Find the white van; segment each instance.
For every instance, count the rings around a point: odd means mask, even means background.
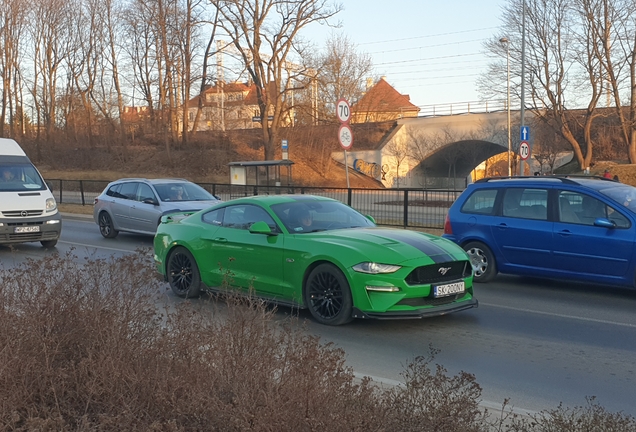
[[[0,244],[34,242],[39,242],[48,249],[55,246],[60,236],[62,225],[61,216],[58,211],[55,199],[38,171],[31,162],[17,142],[11,139],[0,138]]]

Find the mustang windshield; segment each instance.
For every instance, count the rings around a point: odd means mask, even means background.
[[[306,201],[300,200],[295,202],[278,204],[272,206],[271,208],[284,224],[287,229],[290,233],[304,233],[338,229],[362,227],[372,227],[376,226],[373,222],[366,217],[350,207],[342,203],[334,201]]]

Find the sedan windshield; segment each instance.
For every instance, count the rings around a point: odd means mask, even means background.
[[[213,201],[217,199],[214,196],[197,184],[189,182],[175,182],[173,183],[169,183],[155,184],[154,186],[158,194],[161,201]]]
[[[305,233],[347,228],[370,227],[376,226],[371,220],[350,207],[340,202],[334,201],[298,201],[288,203],[276,204],[271,207],[274,212],[281,220],[290,233]]]

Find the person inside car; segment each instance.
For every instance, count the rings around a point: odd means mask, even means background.
[[[292,229],[295,231],[308,231],[313,223],[313,219],[311,214],[309,210],[303,207],[293,209],[292,216]]]
[[[8,168],[4,168],[2,172],[2,175],[1,180],[5,182],[9,182],[15,180],[15,176],[13,172]]]
[[[170,189],[170,200],[173,201],[181,201],[184,199],[183,196],[183,188],[179,187],[174,187]]]

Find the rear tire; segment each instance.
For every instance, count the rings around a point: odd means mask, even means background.
[[[498,272],[494,256],[488,246],[480,242],[468,242],[463,248],[467,253],[469,255],[471,264],[473,268],[474,282],[481,283],[487,282],[493,279]]]
[[[349,285],[346,278],[338,268],[331,264],[326,263],[319,265],[313,269],[308,278],[304,290],[305,303],[316,321],[322,324],[335,326],[347,323],[352,320],[352,297]]]
[[[173,292],[178,296],[184,298],[190,298],[199,296],[200,292],[200,284],[201,280],[199,270],[196,261],[190,251],[183,247],[176,247],[170,254],[166,269],[168,281]]]
[[[101,235],[105,238],[115,238],[119,232],[115,230],[114,225],[110,216],[105,210],[99,214],[98,221],[100,231]]]

